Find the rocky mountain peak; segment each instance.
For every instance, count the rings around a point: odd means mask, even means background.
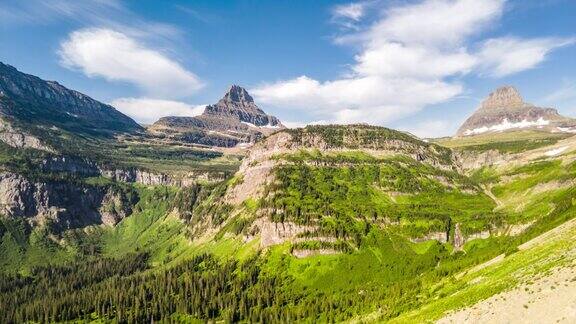
[[[245,89],[237,85],[232,85],[223,98],[219,100],[216,104],[207,106],[203,115],[214,116],[221,118],[231,118],[239,120],[237,121],[248,123],[257,126],[276,126],[281,124],[277,118],[268,115],[256,105],[253,99]]]
[[[499,88],[490,94],[482,103],[481,108],[484,109],[507,108],[512,108],[521,107],[526,105],[518,90],[512,86],[505,86]]]
[[[247,105],[245,104],[253,104],[254,100],[253,99],[245,89],[237,85],[232,85],[224,96],[220,101],[231,102]]]
[[[220,100],[215,104],[207,105],[202,115],[194,117],[175,117],[171,116],[162,118],[149,127],[150,132],[169,134],[174,138],[182,139],[187,142],[211,146],[221,146],[230,147],[242,143],[252,143],[256,140],[279,129],[285,128],[277,118],[267,114],[257,106],[247,90],[237,85],[232,85]]]
[[[544,131],[563,132],[571,132],[575,131],[576,121],[561,115],[555,109],[549,108],[542,108],[525,102],[517,89],[512,86],[505,86],[499,88],[493,92],[484,100],[480,106],[464,123],[457,132],[457,136],[467,136],[488,133],[522,129],[536,129]]]

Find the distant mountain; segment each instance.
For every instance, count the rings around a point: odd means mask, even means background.
[[[472,116],[467,119],[457,132],[457,136],[468,136],[494,132],[499,132],[511,130],[531,128],[555,132],[576,132],[576,120],[560,115],[556,109],[548,108],[541,108],[525,102],[516,88],[510,86],[506,86],[498,89],[492,93],[483,101],[481,105]]]
[[[231,147],[241,143],[252,143],[257,139],[278,129],[285,128],[277,118],[267,114],[255,104],[253,99],[243,87],[233,85],[219,102],[206,107],[202,115],[195,117],[163,117],[148,128],[151,132],[194,143],[212,146]]]
[[[73,132],[79,132],[100,135],[122,132],[133,132],[143,130],[135,121],[115,109],[111,106],[97,101],[79,92],[68,89],[54,81],[46,81],[32,75],[22,73],[12,66],[0,63],[0,116],[6,122],[14,123],[21,126],[25,129],[26,125],[56,127]]]

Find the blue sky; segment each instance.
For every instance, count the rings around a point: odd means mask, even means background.
[[[0,5],[0,61],[10,64],[25,72],[56,81],[114,106],[143,123],[149,123],[163,115],[193,115],[201,113],[203,105],[216,102],[231,83],[247,87],[264,110],[277,116],[291,127],[311,123],[341,123],[366,122],[410,131],[422,136],[451,135],[485,96],[498,86],[508,84],[517,86],[528,102],[558,108],[562,114],[576,117],[576,2],[571,0],[419,0],[315,1],[303,0],[245,1],[59,0],[1,0]]]

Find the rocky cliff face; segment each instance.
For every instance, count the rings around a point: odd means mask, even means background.
[[[100,224],[113,225],[131,213],[132,207],[137,201],[137,193],[127,190],[123,190],[110,186],[92,186],[63,181],[32,181],[16,173],[2,172],[0,176],[0,217],[17,218],[22,218],[26,220],[32,225],[47,225],[57,231],[62,230]]]
[[[256,105],[253,99],[244,88],[236,85],[233,85],[220,101],[216,104],[207,106],[203,115],[202,116],[203,118],[212,117],[221,117],[226,116],[236,120],[260,127],[266,126],[271,127],[280,127],[281,123],[276,117],[268,115]]]
[[[225,198],[227,202],[236,205],[240,204],[248,198],[257,199],[261,198],[264,193],[264,188],[274,181],[273,170],[283,162],[276,157],[285,154],[295,154],[303,150],[318,150],[322,152],[341,153],[348,151],[362,151],[373,156],[380,157],[402,155],[408,156],[419,162],[428,164],[442,170],[454,170],[457,163],[457,158],[449,149],[436,145],[427,143],[404,133],[381,127],[362,125],[331,125],[327,126],[310,126],[300,129],[289,129],[275,133],[250,148],[248,156],[243,160],[237,175],[242,177],[243,181],[237,185],[229,189]]]
[[[56,82],[43,80],[37,77],[20,72],[11,66],[0,63],[0,116],[24,124],[54,126],[73,131],[100,132],[134,132],[143,129],[131,119],[110,106],[99,102],[83,94],[66,88]]]
[[[268,115],[257,106],[246,90],[234,84],[218,103],[206,107],[202,115],[195,117],[163,117],[148,129],[153,133],[188,142],[211,146],[230,147],[243,143],[252,143],[264,136],[284,127],[276,117]]]
[[[177,178],[164,174],[151,172],[134,168],[125,168],[123,169],[105,165],[100,165],[91,161],[86,159],[59,156],[45,159],[41,162],[40,171],[46,173],[62,173],[82,177],[90,177],[101,176],[118,182],[135,183],[150,186],[162,185],[169,186],[185,187],[190,186],[199,181],[210,182],[219,182],[224,180],[228,175],[224,172],[206,172],[196,171]]]
[[[457,136],[468,136],[494,132],[531,128],[552,131],[562,131],[567,132],[576,131],[576,121],[572,119],[562,116],[555,109],[549,108],[541,108],[525,102],[518,91],[515,87],[507,86],[498,89],[489,95],[473,115],[467,119],[457,132]]]
[[[38,137],[28,134],[21,130],[16,129],[6,120],[0,119],[0,142],[2,142],[13,148],[28,148],[40,150],[50,152],[54,154],[55,150],[41,141]]]

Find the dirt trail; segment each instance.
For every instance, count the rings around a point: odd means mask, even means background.
[[[483,189],[484,193],[488,196],[495,202],[497,206],[493,209],[496,210],[502,207],[503,205],[503,204],[500,199],[495,196],[492,192],[491,189],[493,188],[490,186],[484,186]]]

